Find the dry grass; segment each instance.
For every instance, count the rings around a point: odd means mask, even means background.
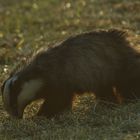
[[[73,0],[69,1],[53,0],[42,0],[38,1],[34,0],[11,0],[13,1],[5,0],[0,0],[0,74],[1,72],[0,81],[0,86],[2,82],[8,75],[11,69],[15,67],[19,61],[27,59],[27,56],[41,47],[46,47],[67,37],[71,34],[74,34],[99,28],[101,29],[118,28],[128,30],[131,43],[139,49],[140,45],[140,5],[140,0],[79,0],[75,1]],[[77,99],[74,105],[73,112],[66,112],[58,118],[54,118],[50,120],[43,118],[30,117],[36,112],[39,105],[37,104],[33,104],[26,113],[25,118],[26,119],[20,120],[9,119],[2,105],[1,96],[0,99],[0,139],[6,140],[11,139],[38,139],[36,140],[52,139],[61,140],[66,139],[71,140],[75,139],[101,140],[140,140],[140,102],[123,106],[118,106],[113,109],[109,109],[103,104],[96,104],[91,96],[86,95]]]

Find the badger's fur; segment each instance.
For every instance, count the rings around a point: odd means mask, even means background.
[[[23,112],[27,104],[31,103],[33,101],[40,98],[44,98],[44,102],[37,115],[44,115],[50,117],[55,115],[65,110],[66,109],[70,109],[72,105],[72,101],[75,93],[80,94],[85,92],[94,93],[99,99],[117,103],[120,102],[118,96],[125,101],[133,99],[140,96],[140,73],[139,75],[140,67],[140,54],[134,50],[126,40],[125,37],[125,33],[114,29],[106,31],[103,30],[80,34],[69,38],[60,44],[46,50],[40,52],[27,63],[24,67],[17,71],[8,78],[5,82],[2,87],[2,92],[4,104],[6,109],[12,116],[21,117],[23,116]],[[114,88],[116,89],[117,93],[114,93]]]

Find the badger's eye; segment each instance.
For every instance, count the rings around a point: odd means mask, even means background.
[[[16,103],[12,105],[13,109],[16,109],[17,108],[17,104]]]

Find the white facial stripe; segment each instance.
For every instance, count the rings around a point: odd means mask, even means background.
[[[11,78],[6,81],[3,92],[3,100],[5,108],[8,109],[9,108],[10,110],[10,85],[11,83],[16,81],[18,78],[19,77],[15,76]]]
[[[12,77],[12,83],[13,83],[17,80],[19,79],[17,78],[19,77],[16,76]]]
[[[8,104],[10,104],[10,100],[9,93],[10,95],[10,91],[9,87],[10,89],[10,84],[12,79],[10,79],[6,81],[3,92],[3,99],[4,105],[7,109],[10,105]]]
[[[18,109],[18,114],[21,115],[23,114],[24,108],[27,102],[28,103],[30,101],[32,101],[36,95],[36,94],[39,90],[43,84],[44,83],[40,80],[38,79],[36,80],[31,80],[25,83],[22,88],[21,93],[20,91],[19,95],[17,99]]]

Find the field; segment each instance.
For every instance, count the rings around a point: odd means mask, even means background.
[[[0,0],[0,75],[0,87],[4,79],[7,78],[11,70],[22,61],[28,59],[32,53],[37,51],[39,48],[51,46],[56,43],[63,40],[71,35],[96,29],[102,29],[117,28],[128,31],[128,38],[132,45],[139,50],[140,46],[140,0],[64,0]],[[0,140],[9,140],[13,139],[22,140],[45,140],[43,139],[50,140],[140,140],[140,102],[132,104],[115,106],[112,110],[94,100],[92,96],[86,94],[81,97],[77,97],[74,103],[73,110],[72,112],[66,112],[59,117],[61,118],[54,118],[50,119],[33,117],[39,107],[40,102],[33,104],[26,109],[25,115],[23,120],[18,120],[9,118],[3,107],[1,96],[0,97]]]

